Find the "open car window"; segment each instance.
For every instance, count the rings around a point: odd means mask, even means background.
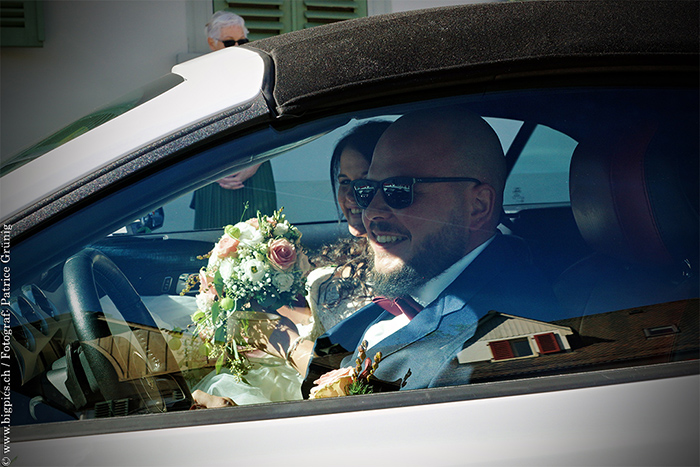
[[[337,141],[354,126],[369,121],[392,121],[407,112],[445,105],[448,100],[432,100],[331,116],[288,128],[264,127],[222,140],[91,204],[20,244],[12,258],[13,283],[3,304],[13,399],[12,424],[20,425],[188,410],[193,403],[189,395],[205,381],[222,396],[234,385],[230,397],[239,405],[302,399],[301,379],[284,360],[245,348],[251,364],[248,376],[230,385],[217,375],[225,366],[192,321],[203,310],[199,286],[189,289],[227,225],[258,216],[255,211],[232,217],[217,227],[196,228],[192,197],[207,186],[248,166],[270,162],[277,206],[301,235],[300,244],[311,259],[325,246],[350,235],[340,219],[329,177],[330,156]],[[455,351],[452,366],[469,370],[469,379],[442,380],[437,386],[484,383],[698,359],[697,227],[687,213],[697,209],[697,91],[684,89],[602,87],[528,90],[450,97],[450,105],[461,104],[483,117],[497,132],[510,166],[501,233],[519,245],[514,251],[543,272],[559,302],[555,309],[515,314],[497,309],[476,318],[473,330]],[[648,253],[648,238],[636,236],[646,225],[628,217],[622,226],[608,216],[610,207],[617,185],[602,190],[601,184],[619,176],[619,183],[644,183],[665,199],[648,199],[654,213],[666,206],[654,221],[673,230],[666,257]],[[624,173],[626,166],[617,160],[648,152],[641,175]],[[300,329],[320,318],[301,313],[295,318]],[[600,173],[608,160],[613,161],[609,174]]]

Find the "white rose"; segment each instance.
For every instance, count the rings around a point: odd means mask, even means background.
[[[285,223],[278,223],[274,229],[274,233],[273,231],[274,236],[281,236],[285,235],[288,231],[289,230],[289,226]]]
[[[294,283],[294,278],[293,274],[285,273],[277,273],[272,279],[273,285],[281,292],[285,292],[289,291]]]
[[[211,252],[209,259],[208,258],[207,269],[208,269],[214,272],[214,271],[218,270],[219,265],[221,261],[221,258],[219,258],[218,253],[218,245],[215,245],[215,246]]]
[[[206,311],[210,309],[213,303],[213,298],[212,300],[213,295],[204,293],[199,293],[196,297],[196,302],[198,310]]]
[[[232,258],[226,258],[221,261],[218,269],[222,277],[226,279],[233,277],[235,264]]]
[[[258,282],[264,277],[265,273],[265,265],[263,262],[256,259],[249,259],[242,263],[243,268],[246,276],[251,282]]]
[[[239,240],[248,245],[253,246],[261,243],[263,239],[262,235],[256,228],[245,222],[241,222],[233,226],[240,231]]]

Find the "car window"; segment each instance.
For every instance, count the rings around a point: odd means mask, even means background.
[[[574,139],[562,133],[543,125],[537,125],[520,155],[508,179],[505,190],[505,205],[554,204],[569,204],[569,193],[568,174],[570,161],[577,144]]]
[[[297,223],[318,223],[342,221],[329,178],[328,164],[334,148],[339,140],[361,122],[353,121],[318,138],[300,147],[287,151],[284,157],[277,157],[271,161],[277,205],[284,207],[285,213]],[[189,193],[163,206],[162,225],[158,227],[159,233],[196,230],[193,193]],[[537,164],[537,156],[532,154],[546,149],[546,145],[565,144],[553,139],[566,140],[565,135],[549,130],[556,135],[547,137],[546,131],[538,127],[535,134],[520,158],[515,172],[528,171],[538,175],[538,168],[543,171],[552,170],[547,164],[547,155],[539,157],[539,166],[531,167],[527,164]],[[505,152],[509,148],[521,125],[522,121],[485,117],[498,136]],[[536,182],[530,182],[529,190],[539,190],[541,200],[536,202],[568,201],[568,194],[559,193],[559,197],[553,197],[551,190],[545,190]],[[555,183],[559,192],[566,189],[569,159],[562,159],[564,164],[557,173]],[[144,233],[144,226],[148,221],[139,219],[135,223],[118,230],[119,234]],[[516,186],[511,189],[514,194],[512,198],[522,204],[522,187]],[[398,116],[387,115],[380,118],[384,121],[394,121]],[[556,150],[550,150],[550,154],[557,154]],[[254,215],[252,208],[247,214]],[[510,181],[508,188],[515,182]]]
[[[302,399],[301,375],[281,357],[260,353],[253,344],[239,348],[248,355],[249,371],[234,381],[220,375],[229,361],[214,349],[202,317],[222,309],[224,278],[211,277],[212,284],[195,284],[203,267],[240,267],[255,275],[254,267],[226,263],[220,240],[226,234],[239,241],[251,226],[267,225],[277,238],[296,243],[315,266],[316,281],[270,273],[300,295],[283,317],[305,332],[314,332],[322,317],[303,310],[311,300],[344,306],[348,317],[371,297],[347,295],[343,287],[373,286],[367,275],[352,283],[350,275],[328,287],[339,258],[324,259],[325,247],[351,235],[338,210],[330,181],[330,159],[337,142],[352,129],[370,122],[392,122],[405,113],[458,104],[484,118],[494,130],[504,151],[515,162],[504,192],[509,224],[501,227],[508,261],[526,264],[540,271],[552,288],[552,308],[512,307],[509,298],[527,285],[526,277],[511,282],[482,306],[486,312],[448,325],[464,338],[444,342],[451,352],[438,377],[411,387],[421,376],[418,366],[391,377],[387,389],[419,389],[530,378],[698,358],[697,287],[683,267],[697,262],[697,241],[687,239],[688,230],[676,233],[672,258],[667,262],[639,254],[634,243],[621,247],[615,233],[600,235],[599,221],[609,214],[594,189],[606,178],[597,178],[604,161],[650,152],[643,179],[650,185],[677,188],[679,198],[697,211],[697,200],[687,193],[698,182],[686,179],[697,167],[697,91],[657,88],[555,88],[461,96],[361,110],[303,122],[293,127],[258,126],[256,130],[218,141],[72,214],[17,247],[11,299],[2,306],[11,321],[13,423],[18,425],[177,411],[191,408],[190,392],[199,387],[233,399],[239,405]],[[193,192],[250,165],[271,161],[277,207],[284,214],[247,212],[242,219],[256,219],[234,228],[241,218],[231,218],[219,227],[194,229]],[[262,331],[277,319],[276,302],[260,299],[258,312],[270,313],[259,322],[245,317],[244,329],[225,328],[232,333]],[[688,215],[680,209],[656,219],[666,225],[687,225]],[[331,353],[308,374],[339,366],[338,355]],[[511,151],[526,124],[534,128],[521,149]],[[430,359],[432,337],[416,341],[417,349]],[[152,213],[164,217],[145,229],[142,219]],[[131,219],[140,219],[137,228],[116,230]],[[46,235],[62,240],[48,249]],[[286,342],[285,352],[294,351],[296,342]],[[657,157],[672,147],[674,157]],[[632,219],[625,228],[644,227]],[[529,104],[534,101],[548,103],[535,109]],[[87,313],[97,304],[102,314]],[[613,172],[624,171],[626,164],[619,163]],[[112,279],[119,269],[126,279]]]

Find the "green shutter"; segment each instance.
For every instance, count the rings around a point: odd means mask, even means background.
[[[295,20],[297,21],[295,29],[302,29],[335,22],[367,16],[367,5],[366,0],[298,0],[293,2],[296,8]]]
[[[0,2],[0,45],[3,47],[42,47],[44,39],[43,20],[41,2],[38,0],[26,0],[8,1],[4,0]]]
[[[240,15],[245,19],[250,39],[255,40],[309,27],[350,19],[362,17],[367,15],[367,0],[213,0],[214,11],[223,10],[228,10]]]
[[[291,31],[292,20],[291,3],[287,0],[214,0],[214,10],[229,10],[239,15],[244,18],[249,33],[248,37],[252,40],[254,40],[277,35]]]

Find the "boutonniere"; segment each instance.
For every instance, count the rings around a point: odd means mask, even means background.
[[[378,367],[382,357],[381,353],[377,352],[372,360],[366,356],[367,344],[364,340],[358,349],[358,356],[355,366],[337,369],[325,374],[315,381],[314,380],[315,387],[311,389],[309,398],[314,399],[364,394],[368,394],[373,392],[373,376]]]

